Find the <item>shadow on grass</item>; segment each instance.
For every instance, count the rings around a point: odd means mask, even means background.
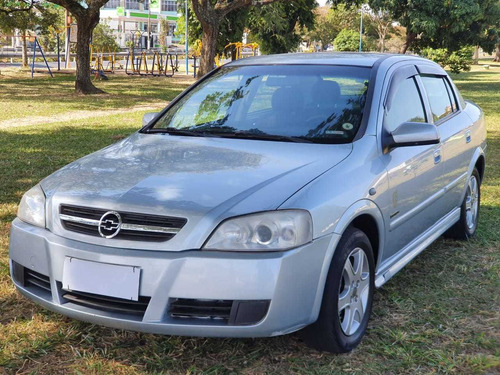
[[[110,80],[101,82],[97,85],[107,94],[83,96],[74,93],[74,76],[58,76],[54,78],[42,77],[32,80],[28,78],[13,78],[0,81],[0,101],[4,100],[18,104],[26,103],[26,111],[30,112],[30,106],[42,107],[46,105],[48,107],[58,104],[68,112],[72,110],[88,110],[130,107],[136,105],[147,105],[151,102],[170,101],[178,95],[188,86],[188,82],[175,78],[171,79],[164,77],[132,77],[120,75],[111,75]]]

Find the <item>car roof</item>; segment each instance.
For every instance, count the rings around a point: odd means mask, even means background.
[[[396,54],[376,53],[371,53],[337,52],[322,52],[318,53],[292,53],[284,54],[268,55],[245,58],[226,64],[232,66],[259,65],[285,65],[289,64],[320,65],[349,65],[371,67],[379,60],[385,59],[389,57],[394,57],[390,60],[404,60],[413,59],[423,61],[427,61],[417,56]]]

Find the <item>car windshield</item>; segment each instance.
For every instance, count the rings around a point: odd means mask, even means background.
[[[327,143],[344,143],[351,142],[356,134],[360,125],[367,92],[370,68],[342,66],[304,65],[262,65],[258,66],[235,66],[223,67],[195,87],[185,95],[157,120],[150,132],[167,132],[174,135],[209,136],[288,141]]]

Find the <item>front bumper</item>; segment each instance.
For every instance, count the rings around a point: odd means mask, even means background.
[[[180,252],[130,250],[99,246],[67,239],[53,234],[47,230],[30,225],[16,219],[12,225],[9,250],[14,284],[21,293],[48,309],[76,319],[116,328],[163,334],[214,337],[258,337],[273,336],[293,332],[315,321],[318,315],[326,276],[334,249],[339,239],[338,235],[327,235],[294,250],[272,253],[238,253],[201,251],[197,250]],[[139,267],[141,269],[139,295],[147,299],[147,306],[142,315],[130,315],[75,303],[65,298],[61,283],[65,257],[71,257],[90,261]],[[240,325],[221,320],[173,317],[169,312],[171,302],[180,299],[227,301],[269,301],[269,306],[262,320],[248,325]],[[47,290],[26,284],[13,272],[13,265],[47,276]]]

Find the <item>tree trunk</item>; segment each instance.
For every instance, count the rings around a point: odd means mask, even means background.
[[[478,64],[479,56],[479,47],[477,44],[475,47],[474,56],[473,58],[474,64]]]
[[[26,36],[26,30],[22,30],[22,67],[28,67],[28,56]]]
[[[99,21],[99,11],[97,14],[87,15],[84,17],[77,17],[77,41],[76,45],[77,49],[76,68],[76,72],[75,91],[80,94],[96,94],[103,93],[103,91],[94,86],[91,80],[90,69],[90,51],[89,46],[93,30],[97,25]]]
[[[200,78],[214,69],[214,66],[213,66],[216,53],[217,38],[219,33],[219,29],[220,21],[216,22],[212,22],[211,24],[207,24],[203,25],[201,56],[200,67],[197,74],[197,78]]]
[[[412,32],[407,32],[407,35],[405,43],[403,45],[400,50],[400,54],[405,54],[409,48],[410,46],[416,38],[417,34]]]
[[[498,45],[497,46],[496,53],[495,57],[493,61],[496,62],[500,62],[500,44]]]

